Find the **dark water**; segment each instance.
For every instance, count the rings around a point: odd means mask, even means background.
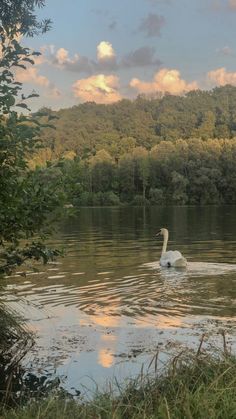
[[[164,352],[172,348],[177,351],[184,346],[196,349],[202,332],[207,332],[209,337],[205,344],[206,349],[214,344],[221,345],[221,336],[216,334],[221,328],[227,331],[233,350],[236,330],[236,207],[176,207],[154,208],[97,208],[81,209],[76,218],[65,220],[52,241],[53,246],[63,246],[66,256],[38,272],[29,272],[25,279],[18,274],[8,280],[4,295],[11,305],[22,313],[37,337],[35,346],[24,362],[38,373],[60,374],[67,388],[90,388],[94,382],[102,383],[115,376],[119,381],[139,372],[142,364],[147,365],[158,349]],[[168,227],[170,234],[169,249],[181,251],[188,261],[188,270],[161,269],[158,262],[162,243],[154,236],[160,227]]]

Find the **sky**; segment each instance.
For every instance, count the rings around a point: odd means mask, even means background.
[[[53,21],[52,28],[48,33],[35,38],[23,39],[24,44],[42,53],[33,67],[29,66],[26,71],[18,70],[17,78],[24,83],[26,91],[36,90],[40,95],[30,106],[33,110],[46,106],[56,109],[69,107],[88,101],[110,104],[123,98],[134,99],[138,94],[157,95],[167,92],[180,95],[194,89],[209,89],[227,84],[236,85],[236,24],[236,0],[46,0],[46,6],[37,13],[39,18],[49,18]]]

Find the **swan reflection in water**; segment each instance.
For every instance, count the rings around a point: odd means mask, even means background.
[[[194,277],[199,278],[197,277],[216,276],[226,275],[235,272],[236,274],[236,264],[219,263],[197,262],[188,262],[186,269],[175,269],[174,267],[167,269],[159,264],[161,263],[155,261],[150,263],[142,264],[147,268],[157,271],[160,275],[160,277],[167,278],[180,279],[184,279]]]

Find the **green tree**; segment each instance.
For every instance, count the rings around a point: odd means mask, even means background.
[[[135,193],[135,165],[134,160],[131,155],[128,155],[120,159],[119,165],[119,169],[118,173],[119,179],[119,184],[121,200],[127,202],[132,201],[133,198]]]
[[[138,180],[140,179],[141,180],[142,188],[142,192],[143,202],[145,202],[146,196],[146,189],[147,189],[150,172],[149,160],[149,156],[147,150],[143,147],[136,147],[133,151],[133,157],[135,161],[137,168],[137,174]]]
[[[196,131],[196,137],[200,137],[204,139],[213,138],[214,138],[215,127],[215,123],[216,119],[214,114],[212,111],[208,111],[203,114],[200,126],[199,127]]]
[[[188,180],[182,175],[175,171],[171,173],[172,179],[172,190],[173,188],[172,197],[172,202],[176,204],[186,204],[188,200],[188,195],[187,197],[186,189],[188,182]]]
[[[22,84],[15,81],[14,72],[15,67],[26,68],[25,64],[33,65],[33,59],[38,53],[21,46],[20,42],[21,36],[33,36],[48,30],[50,24],[50,20],[38,21],[35,14],[36,8],[44,5],[44,0],[2,0],[0,6],[0,44],[1,48],[0,63],[0,204],[0,272],[8,272],[16,266],[20,265],[27,259],[41,259],[45,262],[58,253],[46,248],[42,240],[47,232],[55,211],[61,199],[61,189],[60,176],[53,177],[48,171],[31,171],[28,166],[28,158],[39,147],[40,124],[30,116],[18,114],[15,109],[16,106],[28,110],[27,99],[37,96],[33,93],[26,98],[22,92]]]

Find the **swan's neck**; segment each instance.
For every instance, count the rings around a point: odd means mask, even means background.
[[[167,248],[168,238],[169,234],[167,230],[164,232],[164,238],[162,250],[162,255],[166,252]]]

